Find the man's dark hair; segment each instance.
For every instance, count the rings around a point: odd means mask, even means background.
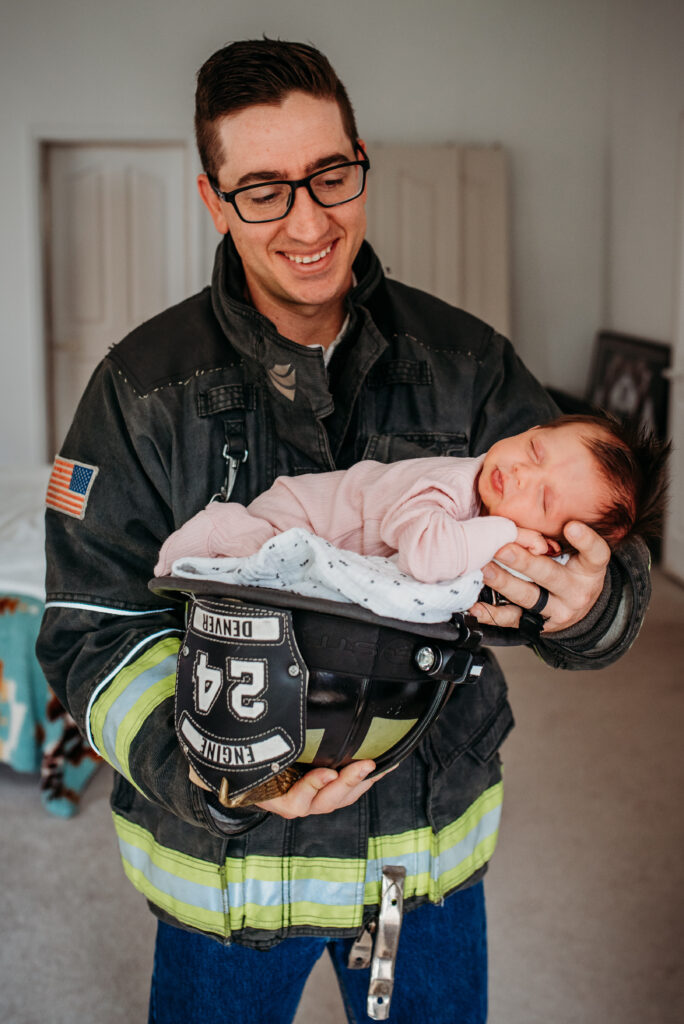
[[[585,425],[593,431],[584,438],[586,446],[595,458],[611,493],[612,501],[603,508],[596,519],[588,524],[611,545],[631,534],[638,534],[647,539],[655,539],[661,536],[667,500],[668,481],[667,466],[672,444],[658,438],[650,431],[631,421],[622,421],[600,409],[597,413],[565,415],[545,424],[544,428],[554,428],[569,424]]]
[[[346,91],[326,57],[314,47],[306,44],[264,38],[233,42],[214,53],[199,70],[197,77],[195,116],[196,141],[204,171],[214,182],[224,158],[217,128],[218,120],[225,115],[238,112],[256,104],[279,104],[292,91],[302,91],[318,98],[334,100],[338,103],[345,132],[354,146],[358,139],[354,113]]]

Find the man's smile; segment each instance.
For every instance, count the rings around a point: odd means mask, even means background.
[[[317,263],[328,255],[332,250],[335,243],[331,242],[327,247],[317,252],[310,254],[292,254],[281,250],[280,253],[289,261],[299,265]]]

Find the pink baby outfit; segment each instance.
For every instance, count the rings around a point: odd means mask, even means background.
[[[237,503],[211,503],[165,540],[154,572],[158,576],[170,574],[173,562],[180,557],[246,556],[255,553],[267,540],[293,527],[302,527],[340,547],[362,554],[388,556],[398,552],[398,567],[426,584],[454,578],[483,566],[501,546],[516,539],[518,529],[511,520],[496,516],[478,516],[480,505],[475,483],[483,461],[483,456],[476,458],[423,458],[385,464],[370,460],[362,461],[345,470],[280,478],[246,507]]]

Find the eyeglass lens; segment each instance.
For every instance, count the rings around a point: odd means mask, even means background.
[[[291,202],[292,187],[288,184],[276,183],[266,183],[248,188],[236,194],[235,201],[240,215],[249,221],[256,222],[279,218],[287,212]],[[363,188],[364,172],[360,165],[347,165],[319,172],[310,178],[310,187],[317,201],[324,206],[331,206],[350,201],[360,195]]]

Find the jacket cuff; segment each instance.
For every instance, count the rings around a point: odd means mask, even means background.
[[[565,630],[559,631],[553,634],[553,639],[563,643],[570,647],[579,645],[578,649],[585,649],[593,646],[605,632],[605,628],[601,628],[608,614],[615,613],[620,602],[621,581],[613,566],[609,563],[605,576],[601,594],[588,614],[579,622]]]
[[[267,812],[258,808],[249,807],[243,808],[227,808],[220,804],[216,796],[211,793],[202,793],[202,799],[205,805],[208,816],[213,824],[222,835],[237,835],[245,832],[256,826],[267,816]]]
[[[651,594],[650,571],[650,558],[647,547],[641,539],[635,537],[616,547],[607,569],[602,592],[597,601],[584,619],[566,630],[555,633],[546,638],[542,636],[535,647],[542,658],[555,667],[574,669],[587,669],[600,668],[612,663],[627,651],[638,634]]]

